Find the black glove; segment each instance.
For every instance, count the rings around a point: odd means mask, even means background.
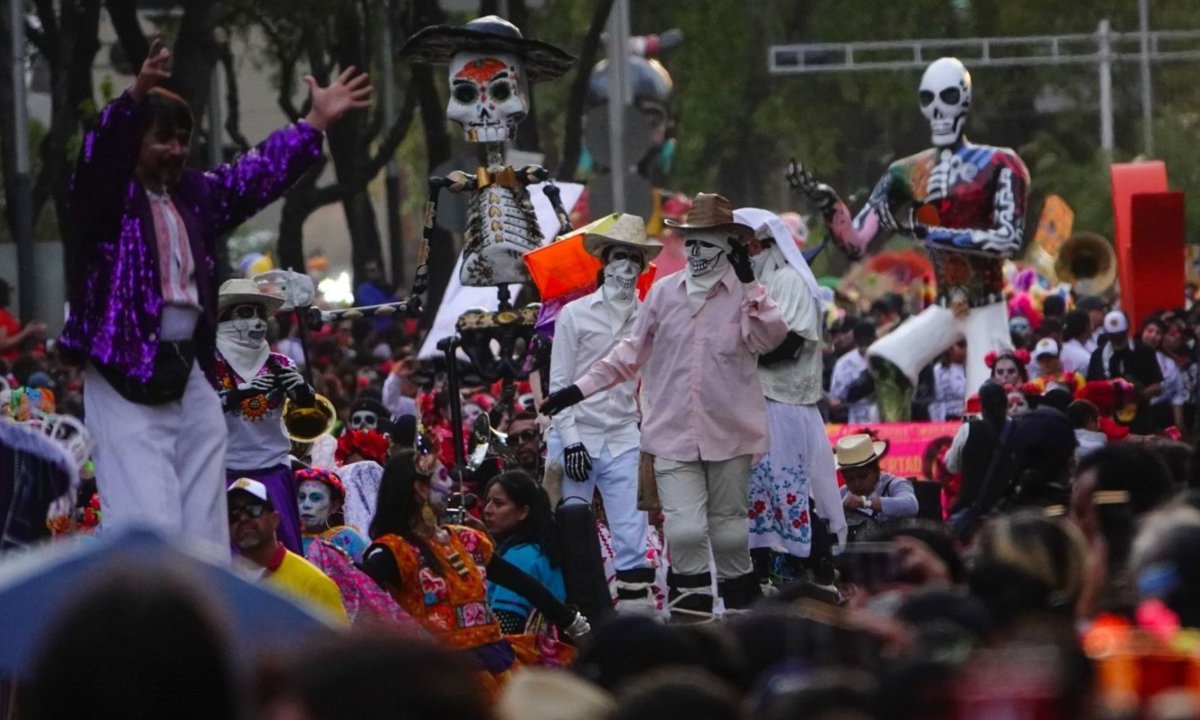
[[[783,342],[774,349],[759,356],[758,363],[761,366],[769,366],[787,360],[795,359],[804,345],[804,339],[793,331],[789,331]]]
[[[576,385],[573,384],[553,393],[539,406],[539,411],[545,415],[552,416],[564,409],[572,406],[580,402],[584,399],[582,392]]]
[[[740,282],[747,283],[754,281],[755,277],[747,248],[743,243],[736,241],[732,241],[730,250],[728,254],[729,261],[733,268]]]
[[[873,376],[869,370],[865,370],[847,387],[847,402],[856,402],[869,396],[875,391],[875,381]]]
[[[563,461],[564,471],[569,478],[577,482],[586,482],[592,468],[592,462],[586,447],[581,443],[576,443],[565,448]]]

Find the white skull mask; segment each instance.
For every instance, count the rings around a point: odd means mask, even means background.
[[[449,66],[450,100],[446,111],[448,117],[463,126],[466,141],[473,143],[501,143],[515,138],[517,124],[527,115],[529,107],[526,75],[522,62],[517,56],[503,53],[478,53],[465,52],[454,55]]]
[[[642,256],[639,251],[621,247],[617,247],[610,250],[606,255],[606,264],[604,268],[604,286],[609,297],[619,300],[630,300],[634,295],[637,280],[642,268]]]
[[[958,141],[962,135],[971,102],[972,87],[970,74],[961,61],[955,58],[940,58],[929,65],[922,77],[919,90],[919,98],[921,109],[931,126],[932,142],[937,147],[949,146]]]
[[[243,303],[233,306],[228,312],[227,319],[218,323],[218,334],[239,345],[247,347],[257,347],[265,343],[268,326],[265,309],[262,305],[254,303]]]
[[[352,430],[376,430],[378,426],[378,415],[374,411],[368,410],[359,410],[351,414],[350,421],[350,426]]]
[[[299,508],[299,519],[307,532],[319,532],[325,530],[328,526],[330,516],[334,510],[332,494],[329,487],[321,482],[313,480],[304,480],[299,486],[297,493]]]
[[[686,235],[685,246],[688,262],[687,273],[693,277],[703,277],[723,267],[726,254],[730,248],[729,240],[723,233],[715,232],[690,232]]]

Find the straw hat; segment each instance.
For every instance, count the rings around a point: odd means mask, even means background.
[[[707,193],[700,193],[695,196],[691,207],[686,214],[683,222],[677,222],[671,219],[665,219],[665,224],[670,227],[685,230],[725,230],[733,232],[747,239],[754,237],[755,232],[753,228],[735,221],[732,206],[728,199],[720,195]]]
[[[567,672],[538,668],[527,668],[518,673],[503,687],[497,706],[497,716],[503,720],[602,720],[610,716],[616,709],[616,703],[610,694],[593,684]]]
[[[472,20],[461,27],[436,25],[423,28],[411,37],[400,50],[400,58],[416,63],[447,64],[455,54],[466,51],[486,53],[491,52],[512,54],[522,58],[531,81],[552,79],[563,75],[574,65],[576,58],[563,50],[547,43],[524,38],[519,28],[494,14]]]
[[[284,305],[284,298],[262,291],[254,280],[248,279],[235,278],[226,281],[220,286],[218,294],[218,317],[224,314],[227,309],[235,305],[246,303],[255,303],[265,305],[267,318],[273,315]]]
[[[613,214],[614,221],[605,231],[586,234],[584,241],[585,251],[600,259],[605,248],[612,246],[623,246],[642,251],[647,262],[655,258],[661,251],[663,247],[661,243],[647,237],[644,221],[638,216],[627,214]]]
[[[837,442],[835,448],[836,463],[839,469],[862,467],[880,459],[886,453],[888,445],[886,441],[874,441],[870,435],[864,434],[854,434],[842,437]]]

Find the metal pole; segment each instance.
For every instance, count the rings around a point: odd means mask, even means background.
[[[38,275],[34,247],[30,166],[25,70],[24,3],[20,0],[8,0],[9,26],[12,35],[11,46],[13,122],[14,172],[14,225],[17,247],[19,313],[23,322],[29,322],[37,317],[36,290]]]
[[[625,157],[625,108],[632,104],[632,91],[629,79],[628,46],[629,28],[629,9],[628,0],[614,0],[608,21],[608,110],[613,208],[615,212],[623,212],[627,209],[625,179],[628,161]]]
[[[399,286],[404,280],[405,262],[400,217],[400,196],[401,190],[399,170],[394,152],[386,164],[385,176],[386,225],[390,259],[390,273],[392,285]],[[380,50],[381,54],[382,88],[381,101],[385,127],[395,119],[397,113],[394,75],[393,34],[390,9],[391,3],[384,3],[384,15],[381,33]]]
[[[1153,110],[1150,56],[1149,15],[1148,0],[1139,0],[1140,50],[1140,62],[1143,139],[1144,154],[1148,157],[1153,156]]]
[[[1114,146],[1113,129],[1112,83],[1111,70],[1112,58],[1110,40],[1110,25],[1108,19],[1104,19],[1099,22],[1097,33],[1097,38],[1099,62],[1099,101],[1101,146],[1104,151],[1111,156]]]
[[[213,66],[210,82],[208,107],[207,114],[208,118],[209,134],[208,150],[210,167],[214,168],[224,163],[223,146],[223,109],[221,103],[221,66],[219,62]]]

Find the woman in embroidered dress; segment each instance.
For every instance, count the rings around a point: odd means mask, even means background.
[[[494,553],[492,542],[483,532],[466,526],[441,524],[432,503],[431,475],[437,458],[405,450],[391,459],[385,468],[370,534],[373,542],[364,554],[363,566],[367,573],[389,592],[408,613],[444,643],[469,655],[479,670],[484,687],[493,693],[517,665],[536,659],[534,650],[505,636],[487,603],[487,579],[523,594],[552,623],[565,630],[570,637],[577,638],[591,630],[586,619],[557,600],[544,586]]]

